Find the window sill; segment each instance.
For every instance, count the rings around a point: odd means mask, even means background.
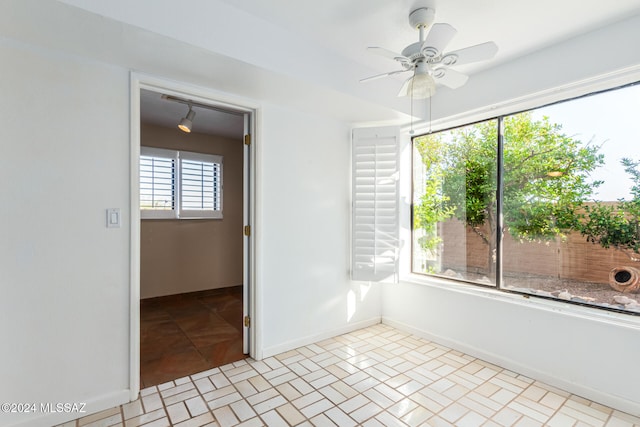
[[[400,283],[405,284],[425,286],[442,291],[470,295],[480,298],[490,299],[510,304],[518,305],[533,309],[551,312],[579,318],[608,323],[613,323],[640,330],[640,313],[615,311],[602,308],[588,306],[539,297],[534,295],[503,291],[487,286],[468,284],[437,277],[428,277],[416,274],[411,274],[401,278]]]

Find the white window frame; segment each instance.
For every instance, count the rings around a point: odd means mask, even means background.
[[[219,155],[208,154],[141,146],[140,151],[140,156],[156,157],[174,160],[174,178],[173,209],[140,209],[140,219],[223,219],[223,156]],[[187,160],[219,164],[219,182],[218,186],[219,198],[218,209],[210,210],[186,210],[182,209],[182,160]]]

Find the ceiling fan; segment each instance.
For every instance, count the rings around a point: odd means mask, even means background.
[[[460,87],[467,82],[468,76],[451,68],[456,65],[461,65],[493,58],[499,49],[494,42],[487,42],[457,50],[449,52],[443,51],[456,34],[457,30],[449,24],[443,23],[432,24],[435,17],[435,9],[427,7],[422,7],[414,10],[409,15],[409,22],[411,27],[419,30],[419,41],[404,48],[400,54],[381,47],[369,47],[368,51],[394,60],[400,63],[402,69],[368,77],[359,81],[364,82],[407,72],[413,71],[413,75],[406,80],[400,90],[398,96],[411,96],[416,99],[430,98],[435,92],[436,83],[454,89]],[[425,30],[431,26],[425,40]]]

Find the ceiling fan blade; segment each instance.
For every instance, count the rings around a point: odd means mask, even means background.
[[[441,62],[446,65],[459,65],[491,59],[495,56],[498,50],[498,46],[493,42],[486,42],[481,44],[476,45],[450,52],[446,53],[443,57]]]
[[[422,46],[422,50],[431,48],[435,50],[435,52],[430,53],[425,51],[426,56],[431,57],[436,57],[442,52],[457,33],[456,29],[450,25],[445,23],[437,23],[432,25],[425,41]]]
[[[403,97],[408,95],[409,93],[409,89],[413,76],[412,76],[407,79],[406,79],[398,93],[397,97]]]
[[[368,47],[367,49],[368,51],[381,56],[398,61],[399,62],[403,63],[408,61],[408,59],[400,54],[392,51],[388,49],[380,47]]]
[[[433,76],[436,82],[452,89],[458,88],[464,85],[468,81],[469,76],[460,72],[450,69],[441,67],[434,70],[433,72]]]
[[[359,80],[361,83],[370,81],[390,76],[397,74],[403,73],[411,70],[407,69],[403,69],[405,70],[399,70],[385,73],[368,77],[363,79]]]

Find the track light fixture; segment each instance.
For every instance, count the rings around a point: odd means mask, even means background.
[[[180,120],[180,123],[178,124],[178,128],[184,132],[189,133],[191,132],[193,123],[193,120],[195,116],[195,111],[192,110],[192,106],[190,104],[189,106],[189,110],[186,116]]]

